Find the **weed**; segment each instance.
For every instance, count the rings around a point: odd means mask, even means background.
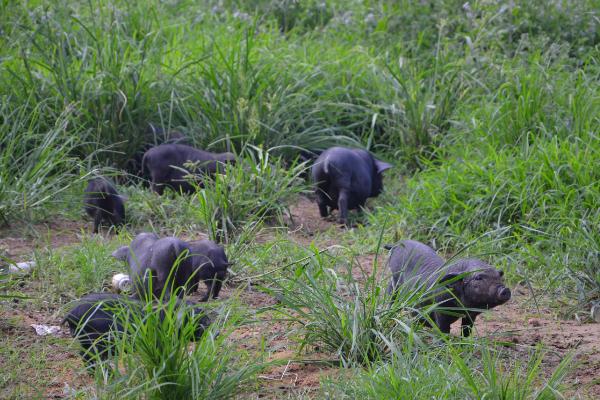
[[[313,255],[294,268],[294,273],[284,277],[274,277],[264,289],[276,297],[284,308],[277,309],[285,315],[285,320],[300,325],[301,349],[310,346],[336,355],[344,366],[368,365],[373,362],[387,359],[392,347],[405,342],[422,343],[417,322],[419,313],[414,311],[431,296],[425,287],[415,290],[400,290],[393,302],[384,293],[376,265],[372,272],[367,272],[356,264],[351,253],[343,252],[335,258],[312,247]],[[358,269],[360,277],[355,276]]]
[[[239,234],[249,229],[253,233],[263,222],[276,221],[282,224],[284,216],[289,216],[289,202],[299,194],[307,191],[307,186],[302,182],[301,176],[307,168],[305,163],[293,163],[287,170],[283,168],[282,159],[273,159],[269,152],[256,147],[249,147],[246,152],[248,156],[243,162],[239,162],[234,165],[226,165],[223,172],[215,175],[213,179],[204,176],[199,178],[203,181],[202,188],[198,187],[196,196],[195,213],[208,229],[209,238],[218,241],[227,241]]]

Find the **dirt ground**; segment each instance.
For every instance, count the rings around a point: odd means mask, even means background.
[[[556,310],[546,306],[537,307],[528,289],[519,286],[513,289],[513,300],[480,317],[475,324],[475,334],[506,342],[508,351],[514,352],[515,356],[524,360],[534,347],[541,344],[546,350],[543,367],[546,372],[550,371],[571,351],[576,352],[576,363],[566,382],[573,385],[569,395],[575,398],[600,398],[600,324],[582,324],[576,321],[558,319]],[[44,354],[47,365],[42,368],[27,368],[28,363],[36,363],[35,359],[22,361],[23,367],[19,374],[18,384],[30,388],[25,391],[38,398],[66,398],[73,387],[80,387],[92,384],[91,379],[82,371],[82,364],[75,347],[66,351],[64,344],[70,341],[67,329],[63,327],[57,335],[37,336],[30,324],[59,325],[61,315],[38,312],[27,307],[10,307],[5,304],[0,309],[0,345],[37,349]],[[282,360],[283,365],[272,368],[260,375],[261,394],[251,395],[251,398],[283,398],[289,393],[311,396],[316,393],[321,379],[326,376],[341,376],[345,371],[330,364],[331,355],[315,353],[296,354],[297,345],[285,337],[291,327],[264,319],[258,323],[238,329],[231,338],[250,351],[257,348],[266,339],[269,359]],[[14,227],[0,231],[0,251],[4,256],[19,261],[27,261],[34,250],[47,246],[58,247],[76,243],[90,230],[90,224],[84,222],[78,223],[59,219],[23,229]],[[316,206],[309,199],[303,198],[291,209],[295,226],[290,231],[290,238],[303,245],[310,244],[316,232],[329,230],[334,222],[321,219]],[[274,303],[273,299],[262,293],[250,290],[240,292],[237,288],[225,287],[220,297],[226,298],[235,294],[241,296],[242,302],[252,308],[263,307]],[[373,256],[368,254],[358,258],[362,267],[368,270],[372,266]],[[11,387],[5,387],[10,378],[7,373],[0,381],[0,399]],[[8,349],[1,358],[20,357]],[[8,359],[0,359],[0,370],[6,370]],[[459,327],[455,325],[452,332],[457,336]],[[334,242],[318,244],[327,247]]]

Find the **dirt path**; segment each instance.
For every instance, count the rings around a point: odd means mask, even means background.
[[[7,258],[20,262],[30,260],[34,250],[41,250],[45,248],[56,248],[80,242],[82,234],[89,232],[91,225],[83,221],[77,222],[61,218],[55,218],[57,219],[40,222],[34,225],[24,225],[16,224],[0,229],[0,255]]]
[[[572,396],[584,398],[600,398],[600,324],[581,324],[554,318],[556,312],[548,307],[537,309],[526,288],[517,287],[510,302],[478,318],[475,327],[475,334],[511,343],[509,349],[520,359],[525,360],[534,347],[541,344],[547,351],[542,368],[550,372],[569,351],[575,351],[577,363],[567,382],[573,385]],[[32,348],[44,353],[46,365],[41,369],[28,369],[27,364],[36,360],[23,360],[19,383],[26,386],[28,382],[37,382],[39,386],[27,391],[34,394],[41,390],[45,398],[65,398],[69,387],[80,387],[93,384],[88,376],[81,372],[82,364],[74,349],[66,350],[64,344],[71,341],[64,327],[57,337],[41,337],[36,335],[31,327],[31,323],[59,325],[60,316],[41,313],[22,306],[13,308],[4,306],[0,310],[0,346],[7,348]],[[296,354],[297,345],[287,337],[290,328],[286,324],[270,321],[268,314],[260,317],[258,323],[237,329],[231,338],[251,353],[265,343],[269,359],[286,360],[283,365],[264,372],[259,378],[262,388],[260,398],[281,398],[290,393],[310,396],[318,390],[321,377],[338,376],[347,372],[324,362],[332,357],[325,354]],[[88,232],[88,224],[57,220],[32,228],[42,233],[19,236],[25,232],[0,231],[0,248],[9,256],[21,261],[29,256],[34,249],[46,246],[58,247],[80,242],[82,231]],[[303,245],[311,244],[316,234],[331,229],[333,222],[321,220],[317,208],[309,199],[302,198],[292,210],[295,228],[291,229],[290,239]],[[242,303],[253,309],[274,304],[274,300],[261,292],[225,287],[220,297],[240,296]],[[372,267],[373,254],[366,254],[357,259],[367,271]],[[0,370],[4,370],[11,357],[18,357],[18,353],[7,350],[0,361]],[[7,389],[0,382],[0,399]],[[335,243],[327,240],[319,245],[325,247]],[[457,336],[459,327],[455,324],[452,331]]]

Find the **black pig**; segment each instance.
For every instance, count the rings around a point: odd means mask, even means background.
[[[94,218],[94,225],[93,232],[98,234],[99,226],[102,221],[106,221],[115,227],[123,224],[125,219],[124,197],[120,196],[112,184],[105,177],[98,177],[91,180],[85,190],[84,203],[87,214]]]
[[[333,147],[323,152],[317,159],[312,168],[312,175],[316,188],[317,201],[321,217],[328,217],[328,207],[339,210],[339,223],[347,225],[347,215],[348,209],[357,209],[365,205],[367,198],[377,196],[383,191],[382,172],[392,167],[391,165],[376,159],[367,150],[338,147]]]
[[[188,243],[192,257],[192,262],[194,273],[193,279],[196,283],[194,290],[197,286],[197,282],[203,281],[207,287],[207,291],[205,295],[200,301],[208,301],[209,297],[217,298],[221,289],[223,282],[227,275],[227,269],[230,264],[223,248],[214,242],[209,240],[201,240]]]
[[[220,164],[231,163],[235,162],[235,157],[233,153],[212,153],[197,149],[193,147],[181,144],[163,144],[152,148],[145,153],[142,160],[142,169],[147,168],[151,177],[152,189],[159,194],[162,194],[166,185],[176,190],[191,194],[195,188],[184,178],[186,174],[184,164],[188,162],[197,162],[201,171],[209,175],[218,172]]]
[[[479,259],[462,259],[452,262],[446,266],[444,260],[437,255],[433,249],[422,243],[410,240],[404,240],[392,248],[389,260],[389,266],[393,275],[387,290],[390,295],[397,287],[408,282],[412,286],[424,284],[428,287],[432,286],[437,282],[449,281],[447,286],[451,293],[440,289],[439,293],[435,298],[435,302],[446,308],[458,308],[452,315],[438,311],[432,313],[432,319],[442,332],[450,333],[450,325],[462,316],[462,336],[469,336],[476,318],[481,312],[469,309],[489,309],[505,303],[511,298],[511,291],[503,284],[503,271],[496,269]]]
[[[121,260],[127,261],[130,271],[130,277],[132,281],[135,295],[139,298],[145,298],[149,285],[149,278],[152,278],[152,293],[156,298],[160,298],[169,278],[171,283],[165,294],[167,296],[177,288],[192,284],[192,260],[189,253],[189,247],[187,243],[174,237],[159,238],[154,233],[140,233],[135,237],[130,246],[124,246],[112,253],[114,257]],[[178,268],[172,272],[174,265]],[[179,296],[184,295],[181,290]]]
[[[144,307],[139,301],[121,295],[109,293],[91,293],[78,300],[65,317],[61,324],[68,324],[71,335],[78,340],[83,348],[81,353],[87,365],[93,365],[94,356],[98,355],[101,359],[106,359],[112,351],[115,342],[125,331],[126,322],[133,320],[128,319],[132,314],[143,315]],[[178,321],[183,327],[191,317],[195,328],[192,340],[196,341],[200,339],[204,332],[211,322],[209,318],[205,316],[203,310],[190,302],[186,302],[186,307],[179,304]],[[161,310],[159,316],[161,320],[165,317],[165,311]],[[140,317],[132,321],[139,321]]]
[[[166,130],[157,125],[149,123],[142,135],[143,142],[140,145],[139,149],[133,154],[131,159],[126,163],[126,170],[143,179],[143,183],[149,182],[150,178],[149,174],[142,170],[142,160],[146,151],[155,146],[166,143],[189,144],[189,139],[184,134],[176,130]]]

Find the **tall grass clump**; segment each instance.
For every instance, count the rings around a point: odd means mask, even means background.
[[[199,339],[195,335],[203,315],[194,312],[191,305],[172,298],[156,305],[151,302],[140,304],[126,302],[114,306],[108,305],[102,306],[114,312],[122,328],[120,333],[110,332],[113,344],[104,361],[96,351],[88,354],[95,373],[97,395],[101,398],[116,398],[135,399],[139,398],[160,399],[191,398],[214,399],[229,399],[245,389],[264,366],[254,358],[251,363],[226,340],[239,320],[229,308],[221,308],[217,317]],[[191,347],[189,343],[197,339]]]
[[[571,306],[567,311],[568,315],[574,315],[582,320],[588,320],[595,317],[588,313],[600,305],[600,233],[598,229],[598,224],[594,225],[586,220],[581,220],[579,226],[572,230],[569,235],[562,235],[557,237],[556,233],[550,232],[546,234],[546,241],[557,241],[564,244],[568,257],[563,254],[559,253],[566,268],[563,272],[566,279],[573,281],[575,286],[576,302],[571,301],[567,302]],[[600,219],[596,216],[595,220]]]
[[[31,10],[15,32],[22,49],[1,66],[3,74],[12,85],[2,88],[3,92],[10,93],[10,102],[17,105],[27,102],[34,103],[44,101],[49,103],[55,114],[60,112],[65,104],[73,104],[77,110],[73,115],[73,124],[69,128],[70,135],[82,135],[82,145],[70,153],[83,158],[99,149],[108,149],[112,150],[96,154],[98,161],[121,168],[144,143],[146,124],[153,119],[156,112],[155,103],[168,100],[170,92],[160,90],[155,81],[160,70],[158,66],[162,35],[155,18],[146,18],[156,9],[148,4],[142,9],[103,1],[77,4],[57,3]]]
[[[560,362],[547,379],[542,369],[544,352],[539,349],[530,353],[529,361],[510,363],[506,360],[506,355],[483,345],[471,344],[461,346],[448,343],[444,347],[427,349],[399,348],[395,350],[389,362],[378,363],[365,370],[355,370],[355,378],[342,381],[327,381],[323,387],[328,398],[345,399],[361,398],[376,399],[406,398],[415,399],[446,398],[475,399],[485,398],[530,400],[555,399],[564,398],[567,387],[562,383],[570,369],[573,358],[571,354]]]
[[[399,120],[385,132],[379,140],[391,146],[397,154],[403,155],[405,160],[412,164],[418,164],[421,157],[431,158],[436,147],[440,144],[450,128],[455,109],[466,94],[466,84],[461,80],[459,68],[450,61],[445,59],[444,55],[438,52],[433,60],[428,60],[435,64],[430,67],[421,67],[414,62],[409,62],[401,57],[397,66],[388,66],[395,93],[394,102],[384,110]]]
[[[268,278],[264,289],[278,300],[280,305],[276,310],[283,315],[283,319],[298,327],[298,339],[302,349],[311,348],[335,355],[344,367],[365,366],[388,359],[394,348],[406,344],[417,346],[423,345],[426,334],[422,329],[421,321],[437,306],[432,304],[434,288],[418,287],[400,287],[393,300],[385,292],[389,276],[379,274],[375,264],[371,272],[365,270],[355,262],[350,252],[343,252],[335,257],[312,248],[313,256],[298,264],[290,274]]]
[[[200,176],[204,187],[198,187],[194,200],[196,215],[206,226],[211,239],[226,242],[250,227],[252,232],[263,223],[272,221],[283,224],[285,216],[290,216],[289,209],[290,202],[299,194],[307,191],[307,187],[301,177],[307,168],[306,164],[294,162],[286,168],[280,158],[272,157],[270,150],[264,150],[258,147],[248,147],[242,154],[246,155],[233,165],[229,164],[223,167],[224,171],[212,177]]]
[[[594,185],[600,177],[591,166],[600,148],[587,147],[583,148],[578,144],[554,140],[533,146],[529,155],[519,155],[508,149],[496,151],[492,146],[485,146],[487,155],[481,158],[474,149],[464,150],[464,157],[452,160],[442,166],[430,168],[408,183],[403,204],[403,211],[414,217],[414,223],[422,229],[438,232],[448,231],[454,234],[465,232],[480,234],[487,230],[514,224],[526,224],[543,229],[559,223],[570,225],[576,219],[586,217],[600,197]]]
[[[4,97],[0,106],[0,224],[7,224],[15,220],[33,217],[33,213],[49,206],[57,208],[64,199],[58,195],[74,185],[80,184],[79,164],[80,160],[74,157],[73,153],[81,144],[80,139],[71,133],[69,127],[73,119],[74,109],[69,109],[57,116],[55,123],[49,128],[43,128],[43,120],[48,109],[46,104],[40,103],[32,109],[26,105],[12,108],[9,99]]]
[[[227,37],[214,35],[206,45],[211,57],[182,71],[174,81],[173,118],[183,121],[192,133],[198,145],[232,143],[236,149],[248,144],[260,145],[266,148],[278,148],[278,152],[290,160],[298,153],[298,148],[318,150],[326,148],[336,143],[358,143],[362,132],[370,126],[372,113],[358,104],[363,100],[354,98],[354,94],[362,98],[369,87],[361,75],[371,75],[367,70],[371,57],[353,50],[351,46],[338,45],[332,55],[321,48],[321,41],[308,41],[304,44],[312,49],[308,54],[294,43],[274,41],[270,35],[254,35],[254,27],[243,26]],[[348,80],[353,74],[358,80]]]

